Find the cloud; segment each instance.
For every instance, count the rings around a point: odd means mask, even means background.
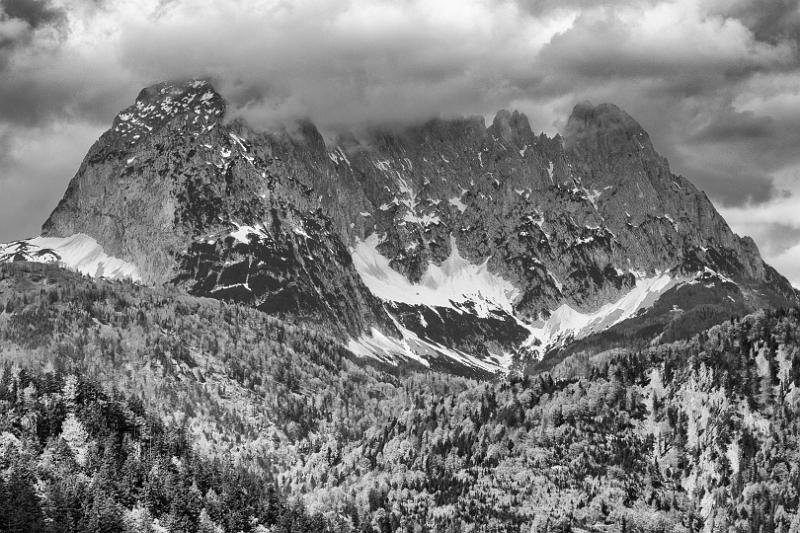
[[[688,97],[698,97],[697,105],[729,96],[716,93],[742,77],[793,65],[796,51],[785,42],[760,42],[743,21],[700,9],[694,1],[617,2],[444,0],[433,5],[421,0],[374,0],[274,2],[187,0],[129,2],[106,0],[102,8],[90,9],[94,2],[77,0],[69,12],[70,39],[54,48],[39,42],[24,54],[12,78],[0,84],[0,100],[8,101],[3,114],[21,122],[46,120],[72,113],[98,120],[113,113],[120,100],[143,85],[166,79],[202,75],[217,79],[224,93],[252,119],[302,113],[319,122],[341,123],[425,118],[437,114],[487,114],[515,102],[526,102],[536,115],[554,104],[569,109],[576,100],[618,97],[637,107],[663,108]],[[539,128],[553,132],[553,123],[539,124]]]
[[[755,38],[765,42],[779,42],[783,40],[792,40],[796,42],[800,39],[800,4],[795,0],[721,0],[718,9],[721,14],[739,19],[752,31]]]
[[[775,257],[771,258],[772,265],[780,272],[787,277],[794,287],[800,289],[800,242]]]
[[[754,111],[742,112],[732,103],[746,84],[755,77],[789,72],[797,79],[797,44],[786,40],[760,41],[744,21],[713,11],[703,11],[701,3],[680,1],[632,5],[620,3],[585,9],[568,30],[555,36],[540,52],[540,62],[548,71],[547,83],[538,89],[537,98],[566,93],[595,101],[610,100],[624,108],[648,129],[657,148],[670,159],[674,170],[689,177],[718,201],[728,205],[767,201],[776,194],[771,172],[794,158],[786,149],[779,154],[769,148],[787,131],[800,131],[800,122],[782,129],[771,116]],[[776,156],[767,159],[767,152]]]
[[[60,9],[52,6],[47,0],[0,0],[0,72],[8,67],[14,50],[22,49],[36,42],[40,36],[58,34],[61,23],[65,20],[65,13]]]
[[[100,127],[87,123],[55,122],[44,127],[28,128],[0,128],[0,242],[6,242],[29,236],[38,236],[42,221],[54,207],[63,194],[63,188],[77,169],[85,153],[101,132]],[[59,182],[57,186],[52,186],[55,179]]]
[[[800,164],[783,170],[776,175],[776,186],[782,191],[780,195],[764,203],[721,208],[721,213],[736,233],[752,236],[758,244],[765,260],[789,278],[795,286],[800,288],[800,225],[800,201]]]
[[[63,10],[55,7],[45,0],[0,0],[0,8],[6,17],[22,21],[32,28],[37,28],[43,25],[55,23],[64,19],[65,15]]]
[[[720,115],[714,116],[709,123],[693,135],[694,141],[705,142],[748,141],[774,135],[774,118],[767,116],[756,116],[752,111],[738,112],[733,111]]]
[[[727,209],[755,210],[782,200],[785,189],[798,196],[786,171],[799,163],[796,147],[800,142],[800,64],[798,52],[800,17],[795,0],[444,0],[433,2],[422,0],[145,0],[0,0],[0,130],[15,131],[17,149],[5,157],[0,182],[31,198],[51,198],[60,194],[86,148],[79,143],[58,146],[57,131],[101,132],[142,87],[166,79],[206,76],[232,103],[233,112],[264,128],[289,117],[304,116],[327,128],[387,121],[415,121],[438,115],[493,115],[498,108],[517,108],[529,115],[534,129],[552,134],[563,128],[572,106],[583,100],[615,102],[642,124],[675,171],[685,175]],[[76,150],[77,154],[59,158],[61,166],[33,169],[22,159],[37,151]],[[18,214],[39,223],[52,205]]]
[[[495,110],[520,91],[520,82],[536,77],[529,65],[539,48],[556,32],[570,24],[571,16],[536,19],[523,17],[514,3],[440,1],[434,5],[420,0],[395,2],[298,2],[285,6],[248,5],[248,9],[235,9],[215,2],[198,11],[194,5],[175,4],[162,14],[158,27],[145,22],[128,26],[119,40],[124,63],[152,78],[201,73],[219,80],[226,95],[246,111],[252,121],[302,113],[323,124],[361,123],[365,121],[416,120],[439,114],[485,113]]]
[[[792,61],[792,48],[784,43],[769,44],[756,40],[749,29],[739,20],[709,15],[700,11],[697,2],[666,2],[651,6],[622,9],[617,6],[584,10],[570,29],[553,38],[543,51],[542,60],[553,69],[586,79],[643,78],[672,79],[673,83],[696,79],[701,87],[721,82],[750,71],[776,67]]]

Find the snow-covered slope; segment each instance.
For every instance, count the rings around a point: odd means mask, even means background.
[[[637,279],[636,286],[618,300],[607,304],[592,312],[580,312],[566,303],[555,309],[547,320],[530,325],[531,336],[528,344],[541,346],[541,352],[561,342],[571,339],[578,339],[603,330],[634,316],[639,312],[652,306],[661,295],[671,288],[682,282],[668,274],[661,274]]]
[[[103,248],[92,238],[87,235],[79,233],[66,238],[48,237],[37,237],[5,244],[0,244],[0,262],[15,261],[24,261],[58,263],[66,268],[77,271],[90,276],[109,278],[125,278],[138,281],[140,277],[136,266],[121,259],[106,254]]]
[[[636,315],[640,311],[649,307],[665,292],[683,281],[665,273],[660,273],[650,277],[638,276],[634,287],[617,300],[606,304],[594,311],[582,312],[565,303],[552,311],[546,320],[527,322],[515,314],[514,304],[521,292],[509,281],[488,270],[488,259],[480,264],[471,263],[459,254],[455,241],[451,236],[451,252],[448,258],[440,264],[430,263],[418,283],[414,283],[391,267],[389,260],[377,250],[382,241],[377,234],[372,234],[362,241],[358,241],[351,251],[355,268],[370,291],[386,303],[430,308],[440,314],[443,309],[450,309],[461,315],[468,314],[487,319],[490,315],[507,315],[531,333],[524,346],[539,357],[550,348],[566,341],[578,339],[606,329]],[[403,338],[394,338],[374,329],[369,333],[351,340],[347,348],[360,357],[371,357],[389,364],[397,364],[399,360],[412,360],[429,367],[432,359],[444,357],[470,368],[491,372],[507,371],[514,358],[508,352],[490,353],[489,357],[481,358],[421,337],[417,333],[397,322],[395,323]]]
[[[474,304],[474,313],[481,317],[485,317],[493,310],[501,310],[507,313],[513,313],[513,302],[519,293],[512,283],[489,271],[487,265],[488,259],[481,264],[470,263],[460,255],[455,240],[451,236],[451,254],[441,265],[429,264],[419,283],[413,283],[391,267],[389,259],[379,253],[377,247],[382,243],[377,234],[372,234],[363,241],[359,241],[351,251],[355,267],[365,284],[373,294],[383,300],[435,307],[447,307],[459,309],[455,304],[469,302]]]
[[[495,373],[507,371],[512,361],[509,354],[490,355],[486,358],[481,358],[461,350],[446,346],[424,338],[398,323],[397,326],[401,334],[400,338],[388,336],[376,329],[355,339],[351,339],[346,347],[356,356],[371,358],[390,365],[396,366],[405,362],[415,362],[429,369],[434,363],[438,366],[455,366],[483,373]]]

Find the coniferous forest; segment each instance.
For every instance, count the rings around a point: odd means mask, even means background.
[[[595,354],[575,352],[548,371],[527,375],[517,372],[487,382],[431,372],[403,372],[358,360],[334,337],[273,318],[245,307],[119,281],[94,280],[47,265],[14,262],[0,267],[0,532],[495,532],[566,532],[571,531],[800,533],[800,309],[780,309],[731,319],[685,341],[657,343],[640,350],[615,349]]]

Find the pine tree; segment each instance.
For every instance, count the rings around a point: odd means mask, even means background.
[[[22,460],[18,456],[12,466],[9,478],[0,493],[0,530],[4,533],[36,533],[44,531],[44,517],[32,483],[33,479],[26,465],[22,464]]]

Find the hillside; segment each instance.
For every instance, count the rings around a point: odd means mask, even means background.
[[[22,262],[0,266],[2,385],[2,481],[18,518],[0,527],[49,531],[142,531],[124,523],[135,515],[173,531],[196,531],[200,522],[227,531],[257,531],[258,524],[274,531],[760,531],[799,531],[800,309],[766,311],[727,321],[692,338],[633,351],[616,349],[596,354],[576,351],[546,373],[480,382],[433,372],[390,374],[353,357],[332,338],[287,324],[245,307],[119,281],[93,280],[50,266]],[[51,499],[69,489],[79,502],[69,520],[59,518],[63,506]],[[248,474],[231,486],[229,469],[246,465]],[[230,499],[249,482],[261,488],[244,490],[246,505]],[[87,522],[91,516],[109,516],[107,523]],[[147,495],[161,485],[162,500]]]

